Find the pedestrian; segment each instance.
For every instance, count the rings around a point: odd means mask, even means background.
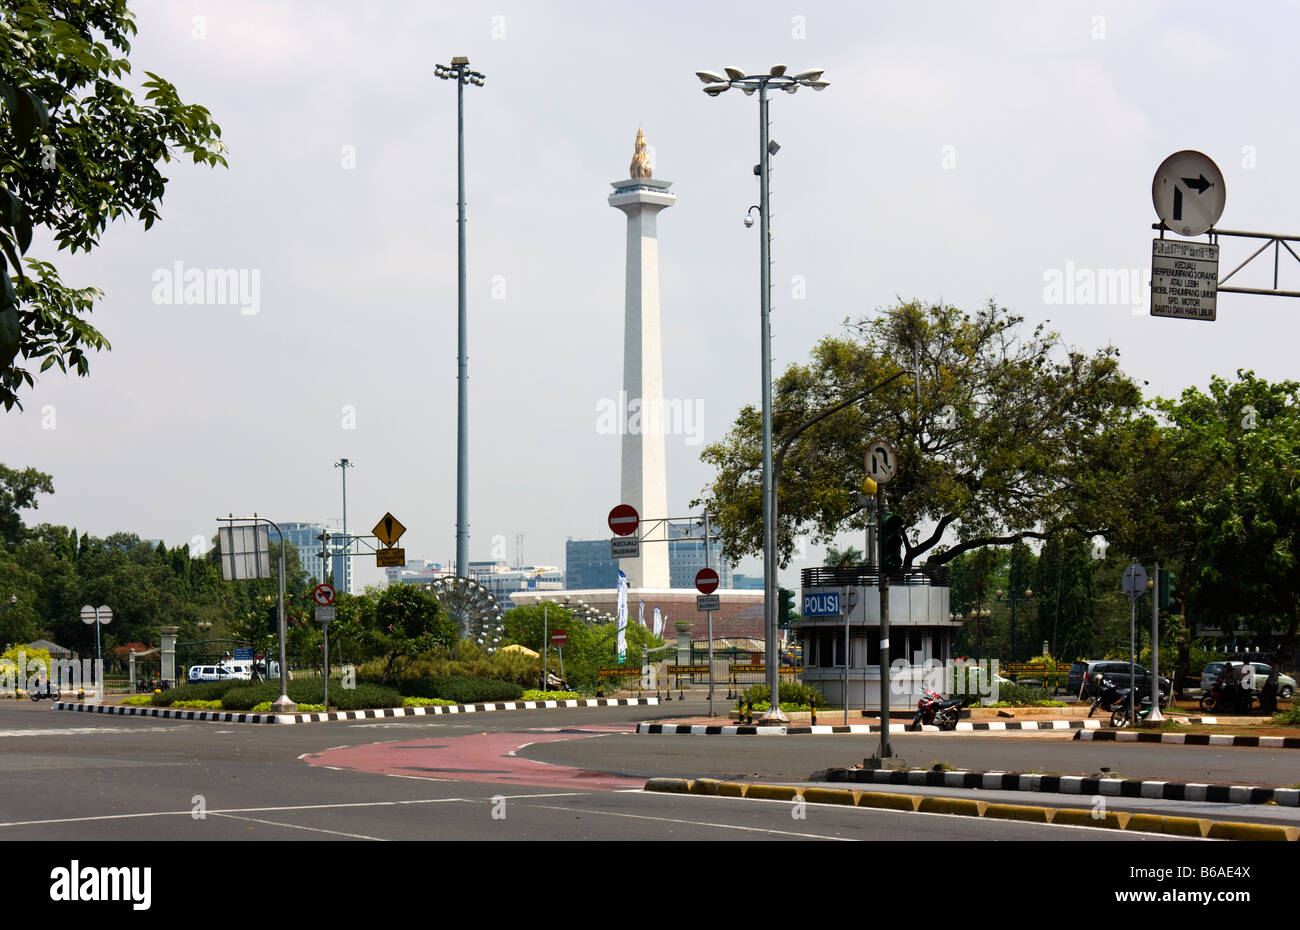
[[[1279,684],[1280,666],[1278,660],[1275,656],[1269,658],[1268,663],[1270,667],[1270,672],[1261,688],[1260,701],[1262,712],[1270,716],[1277,711],[1277,696]]]
[[[1243,713],[1249,713],[1253,702],[1255,673],[1253,664],[1247,657],[1243,660],[1239,675],[1240,697],[1240,705]]]

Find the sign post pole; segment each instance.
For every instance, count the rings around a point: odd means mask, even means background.
[[[1136,656],[1135,634],[1136,622],[1136,603],[1145,590],[1147,582],[1147,574],[1144,567],[1138,563],[1132,563],[1125,568],[1122,578],[1122,590],[1130,597],[1130,645],[1129,722],[1136,727],[1136,680],[1135,676]]]
[[[890,705],[889,698],[890,658],[889,641],[890,632],[889,623],[889,579],[884,564],[884,551],[880,550],[877,558],[880,606],[880,642],[879,657],[881,673],[881,737],[879,755],[881,760],[893,756],[889,744]],[[884,514],[885,500],[884,485],[878,482],[876,512],[879,516]],[[884,534],[877,532],[877,546],[882,546]]]
[[[714,651],[714,642],[712,618],[712,610],[707,611],[708,661],[709,670],[708,677],[708,692],[709,714],[711,719],[714,715],[714,675],[713,671]],[[704,516],[705,569],[711,569],[710,550],[710,515],[706,508]]]
[[[1159,561],[1155,561],[1153,569],[1153,576],[1156,583],[1153,592],[1153,606],[1151,636],[1152,662],[1151,672],[1152,676],[1152,687],[1151,692],[1152,708],[1147,721],[1158,722],[1164,720],[1160,710],[1158,635],[1160,591],[1159,584],[1160,572]]]
[[[889,585],[888,572],[885,562],[883,523],[877,533],[877,574],[880,602],[880,647],[879,651],[881,694],[881,740],[877,765],[893,755],[889,745],[890,712],[889,693],[890,688],[889,609]],[[876,517],[883,522],[886,504],[884,486],[898,474],[898,455],[893,445],[886,440],[875,440],[868,446],[865,458],[865,464],[868,475],[876,484]]]

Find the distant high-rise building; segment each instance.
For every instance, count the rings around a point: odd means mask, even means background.
[[[684,530],[677,526],[670,526],[668,547],[672,588],[694,588],[696,574],[706,566],[704,542],[702,538],[689,538],[684,535]],[[722,558],[721,540],[714,539],[710,547],[709,564],[719,575],[719,588],[733,588],[731,566]],[[702,532],[702,528],[693,528],[698,532]]]
[[[322,544],[317,538],[320,534],[341,535],[341,530],[327,528],[324,524],[308,523],[280,523],[286,541],[292,544],[298,551],[300,565],[313,581],[319,582],[324,581],[327,573],[323,571],[320,555]],[[333,580],[333,585],[337,591],[351,590],[351,560],[341,555],[335,555],[330,558],[331,563],[328,574]],[[331,551],[341,548],[341,542],[332,538],[328,544]],[[275,542],[275,535],[272,530],[271,540]]]
[[[575,590],[595,590],[616,587],[620,563],[610,557],[610,544],[608,539],[588,540],[569,539],[566,543],[566,557],[565,576],[568,588]],[[702,539],[685,537],[683,529],[671,526],[669,542],[643,544],[642,553],[653,547],[666,547],[669,565],[670,588],[694,589],[697,571],[705,567],[704,544]],[[719,588],[733,587],[731,567],[722,557],[721,542],[715,539],[710,551],[710,565],[719,573]]]
[[[580,540],[568,539],[566,543],[565,577],[568,587],[573,590],[594,590],[616,588],[619,568],[618,562],[610,557],[610,543],[608,539],[590,540]]]

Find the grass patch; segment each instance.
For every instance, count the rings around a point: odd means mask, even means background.
[[[581,695],[576,692],[570,691],[543,691],[534,689],[532,690],[525,690],[522,695],[522,700],[529,701],[564,700],[573,700],[580,699]]]
[[[454,706],[456,702],[447,699],[433,698],[403,697],[403,707],[451,706]]]
[[[153,704],[153,695],[149,694],[138,694],[125,697],[121,702],[122,705],[131,706],[145,706]]]
[[[302,703],[304,704],[298,704],[295,713],[321,713],[326,712],[326,707],[322,704]],[[273,713],[273,701],[265,701],[257,704],[251,708],[251,712],[256,713]]]
[[[182,700],[173,702],[171,707],[175,709],[190,709],[213,710],[222,708],[222,701],[218,700]]]

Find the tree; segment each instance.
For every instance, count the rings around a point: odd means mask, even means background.
[[[1284,652],[1291,652],[1300,622],[1300,383],[1289,381],[1271,384],[1248,372],[1239,372],[1236,384],[1214,377],[1207,395],[1192,387],[1183,393],[1180,402],[1161,402],[1161,406],[1175,426],[1188,435],[1199,455],[1219,464],[1216,474],[1197,489],[1198,493],[1177,503],[1181,522],[1194,546],[1183,575],[1191,616],[1222,623],[1222,619],[1240,620],[1257,635],[1266,637],[1280,630]]]
[[[1098,645],[1095,634],[1096,608],[1096,568],[1088,538],[1078,533],[1061,533],[1048,539],[1037,559],[1033,586],[1040,639],[1048,641],[1051,654],[1059,658],[1073,658],[1087,656]],[[1115,570],[1112,587],[1118,591],[1119,569]]]
[[[828,546],[826,558],[827,563],[834,566],[846,566],[858,563],[863,561],[862,551],[851,545],[841,551],[836,545]]]
[[[86,321],[100,292],[96,287],[76,288],[64,284],[53,264],[26,256],[36,228],[45,228],[58,249],[90,251],[110,221],[121,216],[140,218],[147,230],[155,223],[167,180],[158,167],[182,155],[209,166],[226,165],[220,130],[203,106],[183,104],[173,84],[146,70],[143,104],[122,82],[132,71],[126,58],[136,26],[125,0],[18,0],[0,7],[0,237],[0,403],[8,410],[19,406],[18,391],[35,383],[26,362],[88,374],[87,350],[109,349],[107,338]]]
[[[373,653],[385,659],[384,682],[394,681],[397,676],[400,662],[439,646],[445,647],[458,642],[460,633],[459,624],[442,610],[437,597],[421,585],[393,585],[376,594],[362,609],[366,640]]]
[[[920,383],[919,400],[911,379],[901,378],[808,429],[789,449],[779,481],[777,545],[781,565],[787,565],[797,534],[810,527],[816,542],[829,541],[847,526],[862,529],[867,512],[855,512],[855,490],[865,479],[864,446],[870,436],[894,441],[901,462],[898,476],[887,485],[888,508],[912,528],[927,524],[925,532],[905,541],[904,570],[928,556],[927,565],[940,566],[969,550],[1047,536],[1069,528],[1092,536],[1097,516],[1079,506],[1075,487],[1104,451],[1092,440],[1129,419],[1141,400],[1139,388],[1119,370],[1116,350],[1108,347],[1090,355],[1062,348],[1058,337],[1039,326],[1024,338],[1016,335],[1021,319],[992,304],[974,314],[911,301],[847,326],[847,336],[821,340],[809,365],[792,365],[775,383],[772,427],[776,444],[822,412],[903,370],[914,366]],[[717,467],[716,478],[701,498],[712,498],[727,557],[735,560],[762,551],[760,413],[750,405],[741,410],[728,437],[705,448],[701,458]]]
[[[30,467],[22,471],[11,469],[0,463],[0,544],[13,545],[24,539],[25,531],[18,511],[37,508],[36,496],[40,493],[52,494],[54,490],[51,476]]]

